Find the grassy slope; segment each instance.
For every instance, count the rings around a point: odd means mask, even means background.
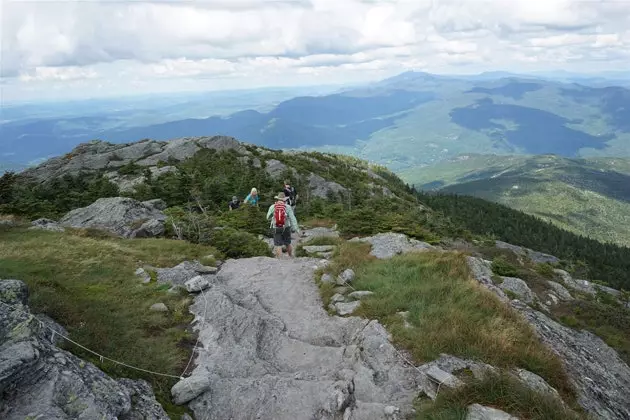
[[[550,156],[522,157],[505,157],[473,155],[430,167],[418,168],[404,172],[401,176],[407,181],[424,188],[441,187],[445,191],[472,195],[500,203],[541,217],[563,228],[604,241],[611,241],[622,244],[630,244],[630,190],[627,186],[630,173],[630,159],[609,158],[567,159]]]
[[[154,283],[143,286],[133,272],[144,263],[159,267],[171,267],[183,261],[206,256],[215,252],[212,248],[179,241],[153,239],[125,240],[85,236],[85,231],[68,232],[63,234],[14,228],[0,230],[0,278],[13,278],[25,281],[30,289],[30,305],[34,313],[46,313],[66,327],[72,339],[102,354],[138,367],[180,376],[190,354],[190,335],[185,331],[192,319],[187,309],[191,302],[188,294],[172,294]],[[147,375],[108,363],[100,363],[98,359],[78,348],[67,347],[74,353],[94,363],[109,373],[118,376],[147,379],[153,384],[157,397],[171,414],[181,414],[185,408],[170,405],[170,387],[174,384],[173,380]],[[171,311],[165,313],[149,311],[149,306],[159,302],[164,302]]]
[[[350,266],[357,272],[352,286],[358,290],[370,290],[375,294],[365,299],[356,314],[381,321],[392,334],[395,343],[406,350],[416,363],[429,362],[444,353],[483,361],[505,369],[521,367],[539,374],[560,391],[567,402],[574,404],[574,395],[568,384],[566,375],[559,359],[538,340],[532,330],[518,315],[471,279],[464,255],[457,253],[424,253],[396,257],[390,260],[376,260],[369,255],[370,246],[362,243],[342,243],[330,267],[326,269],[333,275]],[[579,418],[575,413],[565,410],[555,402],[524,388],[512,380],[501,377],[482,381],[470,381],[464,390],[454,393],[441,393],[436,405],[420,400],[418,418],[448,419],[464,417],[468,405],[474,403],[489,404],[528,419],[568,419]],[[334,292],[334,285],[320,284],[325,306]],[[405,326],[402,317],[396,313],[407,310],[409,326]]]

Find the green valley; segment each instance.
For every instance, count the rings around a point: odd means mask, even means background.
[[[531,156],[464,155],[432,166],[420,167],[402,172],[401,177],[422,190],[437,190],[441,192],[470,195],[501,203],[541,218],[563,228],[603,241],[609,241],[625,245],[630,244],[630,158],[603,158],[571,159],[551,155]]]

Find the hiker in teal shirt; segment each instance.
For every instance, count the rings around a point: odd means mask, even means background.
[[[252,189],[249,195],[245,198],[243,203],[248,203],[252,205],[257,207],[258,205],[259,197],[256,188],[252,188]]]

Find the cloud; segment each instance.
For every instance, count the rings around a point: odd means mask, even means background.
[[[565,64],[582,71],[600,66],[609,57],[609,67],[622,66],[630,50],[630,9],[627,3],[614,0],[340,0],[208,0],[201,2],[142,1],[30,1],[3,1],[1,19],[2,36],[1,75],[17,83],[64,82],[81,79],[114,81],[118,84],[139,85],[134,81],[177,79],[240,80],[243,86],[280,81],[302,83],[309,74],[313,84],[353,80],[353,72],[376,77],[410,68],[446,72],[468,66],[480,70],[520,70],[524,64],[540,70]]]
[[[36,81],[66,81],[88,79],[93,79],[98,77],[97,73],[92,69],[79,67],[37,67],[32,71],[20,75],[20,80],[25,82]]]

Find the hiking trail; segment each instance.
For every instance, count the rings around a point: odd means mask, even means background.
[[[390,342],[386,330],[378,322],[360,318],[331,316],[324,310],[314,278],[314,271],[327,262],[310,258],[279,259],[256,257],[229,261],[224,263],[210,288],[197,296],[190,310],[195,316],[194,327],[199,335],[200,345],[192,374],[174,386],[172,391],[176,404],[188,403],[197,419],[293,419],[402,419],[412,412],[412,401],[418,393],[417,382],[421,373],[407,364]]]

